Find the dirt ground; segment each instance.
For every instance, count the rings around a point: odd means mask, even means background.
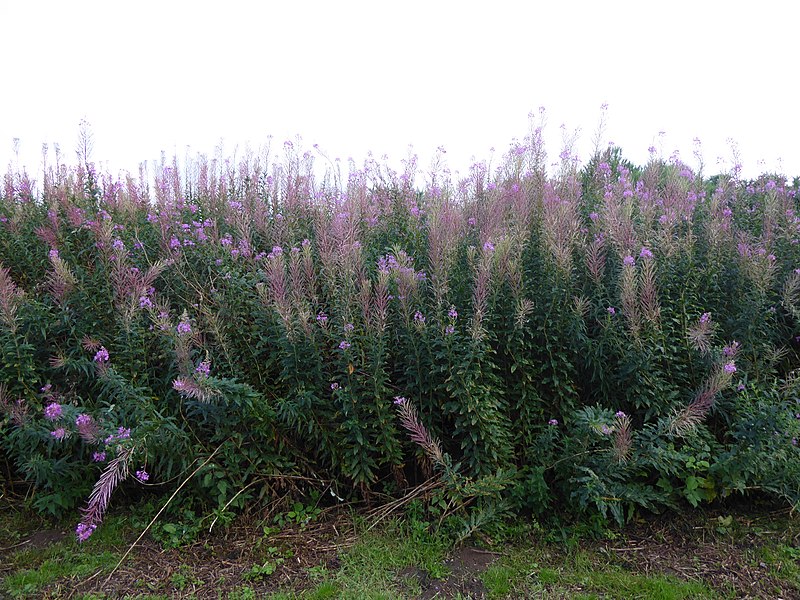
[[[316,566],[334,574],[340,566],[340,555],[358,539],[344,518],[325,518],[302,529],[286,529],[269,537],[269,546],[281,548],[286,557],[267,578],[245,578],[246,571],[265,557],[258,528],[244,520],[186,547],[166,550],[146,535],[111,577],[98,573],[79,583],[57,584],[47,590],[52,598],[71,597],[82,592],[102,592],[113,598],[134,593],[163,594],[177,598],[215,599],[228,596],[226,592],[245,585],[253,589],[257,598],[266,592],[289,588],[296,590],[308,589],[319,582],[309,578],[309,569]],[[787,538],[787,531],[769,531],[770,515],[735,515],[736,522],[742,525],[739,534],[719,535],[712,525],[717,517],[708,514],[688,517],[649,518],[630,525],[612,540],[580,540],[579,546],[607,564],[612,563],[641,575],[668,574],[684,580],[701,581],[711,588],[739,598],[778,599],[800,598],[800,592],[773,575],[775,567],[758,562],[756,550],[771,539],[797,546],[798,539]],[[506,551],[502,546],[488,549],[465,545],[452,552],[443,565],[449,576],[438,580],[417,567],[406,568],[395,574],[399,588],[421,589],[420,599],[465,597],[477,599],[488,597],[480,575]],[[61,540],[72,532],[49,529],[31,532],[11,547],[0,548],[0,565],[7,554],[22,547],[43,547]],[[546,544],[549,566],[557,568],[562,547],[552,542]],[[181,590],[175,590],[175,576],[186,573]],[[0,578],[10,573],[0,566]]]

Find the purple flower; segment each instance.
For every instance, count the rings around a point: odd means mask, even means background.
[[[93,360],[97,363],[103,363],[108,362],[110,357],[108,351],[102,345],[95,355]]]
[[[723,354],[727,357],[732,357],[736,355],[740,346],[739,342],[734,341],[728,345],[723,348]]]
[[[116,439],[121,440],[130,438],[130,432],[131,432],[130,428],[125,428],[121,426],[117,429]]]
[[[640,258],[647,259],[652,258],[653,256],[652,252],[646,247],[642,246],[640,253]]]
[[[736,372],[737,370],[734,361],[729,361],[729,362],[725,364],[723,368],[725,372],[731,374]]]
[[[83,542],[87,540],[92,534],[96,528],[96,525],[92,524],[86,524],[82,522],[77,525],[75,532],[79,542]]]
[[[450,335],[454,333],[455,331],[455,329],[453,325],[449,325],[445,327],[445,333],[446,335]]]
[[[630,255],[626,255],[623,259],[623,264],[626,266],[633,267],[635,264],[635,259]]]
[[[176,330],[179,335],[189,335],[192,331],[191,324],[187,321],[181,321],[177,326]]]
[[[318,322],[323,325],[328,321],[328,316],[321,312],[316,316],[317,323]]]
[[[448,317],[452,319],[457,319],[458,317],[458,313],[455,308],[450,308],[450,310],[448,312]]]
[[[611,306],[610,305],[607,309],[607,312],[612,316],[616,315],[616,311],[615,307]]]
[[[395,396],[394,399],[394,404],[397,405],[402,405],[406,404],[407,400],[407,398],[400,396]]]
[[[476,224],[476,219],[471,217],[467,220],[469,226],[475,226]]]
[[[700,323],[704,324],[709,322],[711,318],[711,313],[707,312],[706,312],[701,315],[701,316],[699,320]]]
[[[592,212],[588,215],[592,222],[596,221],[599,217],[599,216],[597,212]]]
[[[334,382],[330,384],[330,389],[333,391],[338,390],[340,387],[338,383]]]
[[[625,412],[621,411],[617,411],[615,414],[615,417],[619,419],[625,418],[627,416]]]
[[[47,405],[44,410],[44,415],[47,420],[54,421],[58,419],[62,414],[62,406],[59,404],[54,402]]]
[[[94,452],[92,456],[92,460],[95,462],[102,462],[106,460],[106,454],[103,450],[103,452]]]
[[[283,252],[282,247],[278,246],[274,246],[270,254],[273,257],[281,256]]]
[[[737,390],[740,392],[744,391],[746,388],[746,386],[742,383],[741,383],[737,386]]]
[[[426,320],[424,315],[419,311],[416,311],[414,315],[414,322],[420,325],[424,325]]]
[[[548,421],[548,425],[553,426],[557,426],[559,425],[559,421],[556,419],[551,419]]]
[[[344,331],[349,332],[353,331],[354,329],[354,325],[351,323],[346,323],[344,326]]]
[[[141,296],[139,299],[139,304],[140,308],[149,308],[153,307],[153,303],[152,303],[151,299],[146,296]]]
[[[195,372],[201,375],[208,377],[210,374],[210,361],[206,360],[207,361],[203,361],[196,367]]]
[[[49,257],[52,261],[59,258],[59,251],[54,248],[49,251]]]
[[[338,347],[343,350],[346,350],[350,348],[351,346],[351,344],[345,340],[343,340],[339,345]]]
[[[67,436],[67,431],[62,427],[60,427],[50,432],[50,435],[54,438],[59,441],[63,441]]]
[[[609,435],[612,433],[612,429],[607,426],[606,424],[603,424],[600,429],[600,432],[604,435]]]
[[[92,417],[88,414],[82,413],[76,418],[75,425],[79,428],[86,428],[92,425],[93,421]]]
[[[484,252],[489,253],[494,252],[495,248],[495,246],[489,241],[488,241],[483,244],[483,248]]]
[[[139,481],[143,483],[149,480],[150,476],[144,469],[141,469],[136,471],[135,476]]]

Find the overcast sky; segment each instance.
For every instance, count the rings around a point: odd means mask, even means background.
[[[277,143],[300,135],[307,146],[317,143],[332,157],[363,159],[368,150],[398,165],[412,143],[424,167],[437,146],[445,147],[450,169],[465,172],[472,158],[485,159],[527,133],[529,112],[546,107],[549,156],[558,156],[563,124],[569,132],[580,129],[578,151],[586,161],[604,104],[608,104],[605,142],[615,142],[633,162],[644,163],[653,144],[669,156],[675,149],[694,167],[693,139],[700,138],[707,174],[731,168],[730,139],[737,143],[747,177],[767,170],[800,176],[800,121],[797,106],[800,11],[792,2],[643,1],[457,2],[431,0],[309,1],[88,1],[0,0],[0,167],[14,159],[12,138],[20,138],[20,161],[35,171],[41,164],[41,144],[57,142],[72,162],[81,118],[90,121],[95,137],[94,158],[117,172],[166,153],[211,152],[222,137],[229,152],[249,141],[255,148],[271,135]]]

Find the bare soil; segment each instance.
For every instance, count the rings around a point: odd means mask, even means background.
[[[81,582],[58,582],[46,590],[44,598],[69,598],[84,592],[102,592],[112,598],[135,594],[165,594],[172,598],[216,599],[227,596],[227,592],[246,585],[260,597],[263,593],[290,588],[298,591],[312,587],[319,582],[309,576],[309,567],[324,567],[328,573],[335,573],[340,565],[340,555],[358,539],[344,516],[327,518],[302,529],[288,529],[270,536],[266,544],[256,523],[243,518],[225,530],[220,530],[187,547],[165,550],[153,539],[145,536],[111,577],[98,573]],[[727,596],[745,599],[800,599],[800,590],[773,575],[776,567],[758,561],[758,548],[778,542],[797,547],[800,535],[784,530],[770,531],[769,524],[773,518],[786,519],[786,511],[781,514],[735,515],[740,532],[718,534],[714,527],[715,514],[654,518],[633,523],[612,540],[580,540],[580,548],[598,557],[598,563],[613,564],[643,575],[668,574],[683,580],[699,581]],[[409,567],[395,574],[400,588],[421,589],[420,599],[465,597],[479,599],[488,597],[480,575],[509,548],[464,546],[453,551],[444,564],[449,574],[445,579],[435,579],[419,568]],[[0,545],[0,580],[11,572],[4,558],[12,552],[27,547],[41,548],[61,540],[72,532],[48,529],[29,532],[14,543]],[[254,565],[262,564],[271,557],[265,547],[278,548],[283,560],[270,576],[255,579],[246,576]],[[548,567],[556,569],[569,550],[562,545],[540,542],[546,550]]]

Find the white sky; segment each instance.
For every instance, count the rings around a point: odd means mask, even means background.
[[[332,157],[363,159],[369,149],[397,167],[412,143],[424,170],[436,146],[445,146],[450,169],[465,172],[471,157],[488,160],[492,146],[500,153],[528,130],[528,113],[546,107],[548,152],[554,160],[560,151],[561,125],[581,131],[578,149],[585,162],[605,103],[609,104],[604,142],[614,141],[633,162],[645,163],[649,145],[660,145],[666,157],[676,149],[694,167],[693,138],[701,139],[707,174],[730,168],[729,138],[737,142],[747,177],[769,170],[800,176],[800,120],[797,109],[800,7],[788,1],[551,1],[541,2],[413,0],[327,1],[91,1],[0,0],[0,171],[13,159],[12,138],[21,138],[20,162],[34,172],[41,164],[41,144],[57,142],[72,163],[80,118],[90,121],[95,138],[94,159],[113,168],[135,170],[138,162],[187,151],[211,153],[222,137],[229,152],[248,141],[256,148],[272,134],[276,143],[301,135],[305,147],[317,143]]]

